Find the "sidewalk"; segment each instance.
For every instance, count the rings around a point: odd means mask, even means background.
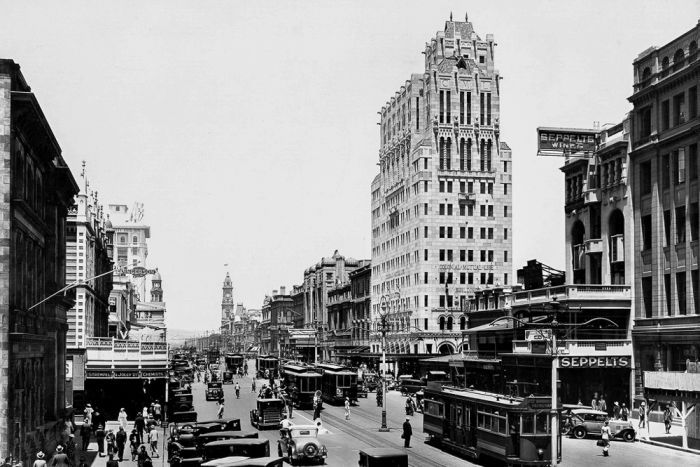
[[[629,418],[637,432],[637,439],[641,442],[648,444],[654,445],[696,454],[700,454],[700,440],[692,438],[688,438],[688,449],[682,447],[682,433],[683,429],[680,423],[672,423],[670,433],[666,434],[664,422],[647,421],[647,428],[639,428],[639,422],[638,418]]]
[[[93,435],[87,451],[80,450],[81,445],[81,441],[78,428],[76,431],[76,460],[79,464],[81,456],[85,456],[87,464],[93,467],[105,467],[108,460],[108,456],[102,457],[98,456],[98,447]],[[159,457],[152,457],[153,466],[158,467],[165,466],[167,454],[165,447],[167,435],[167,428],[161,428],[157,428],[159,433],[158,448]],[[118,464],[122,466],[136,467],[137,461],[131,461],[131,451],[127,438],[127,444],[124,451],[124,460]],[[120,426],[118,421],[106,421],[105,431],[113,430],[116,434]],[[127,437],[133,428],[133,420],[127,423]],[[150,456],[150,447],[147,446],[147,451]]]

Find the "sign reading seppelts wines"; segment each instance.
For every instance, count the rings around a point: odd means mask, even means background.
[[[630,356],[619,356],[597,357],[592,356],[590,357],[560,357],[560,368],[630,368]]]

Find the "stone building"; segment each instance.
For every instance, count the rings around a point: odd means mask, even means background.
[[[293,324],[293,304],[291,296],[286,293],[286,289],[283,285],[279,290],[274,290],[271,296],[266,296],[262,309],[262,320],[260,325],[261,335],[261,340],[260,353],[263,354],[284,357],[288,357],[291,352],[288,330]]]
[[[63,158],[61,149],[35,95],[21,73],[19,65],[12,60],[2,59],[0,65],[0,133],[3,181],[0,208],[3,220],[0,238],[2,245],[0,275],[0,451],[5,456],[11,455],[29,465],[31,456],[39,449],[51,453],[60,437],[56,422],[62,415],[65,403],[67,311],[74,306],[75,293],[74,289],[64,290],[66,279],[66,218],[79,188]]]
[[[700,374],[689,372],[682,376],[683,372],[696,368],[700,353],[700,276],[698,265],[700,235],[699,210],[698,143],[700,139],[700,116],[698,112],[698,84],[700,80],[700,63],[697,46],[700,35],[700,22],[697,25],[661,47],[649,47],[633,61],[634,89],[629,101],[633,104],[630,159],[634,216],[634,294],[635,324],[633,332],[636,362],[640,375],[636,382],[637,397],[668,398],[664,391],[670,386],[677,388],[672,399],[678,401],[678,407],[700,399]],[[691,432],[695,438],[700,438],[700,420],[696,409]]]
[[[105,337],[109,336],[110,306],[110,293],[112,289],[113,251],[112,245],[114,232],[99,203],[97,192],[91,190],[88,182],[85,177],[85,162],[80,176],[84,189],[76,196],[67,220],[66,253],[67,257],[66,270],[66,283],[76,283],[76,305],[67,312],[68,327],[67,342],[68,356],[67,365],[72,365],[73,375],[67,381],[66,400],[72,404],[82,406],[82,396],[84,389],[84,373],[86,349],[86,338],[91,337]]]
[[[470,21],[450,21],[426,45],[424,71],[412,75],[380,110],[380,172],[371,183],[372,261],[372,317],[375,321],[388,314],[393,337],[388,350],[392,358],[413,359],[437,353],[453,353],[461,350],[461,333],[438,330],[439,323],[461,313],[461,306],[478,288],[509,284],[512,280],[512,178],[511,150],[500,136],[500,76],[495,67],[495,41],[491,34],[481,39]],[[371,351],[375,355],[381,351],[379,333],[375,333]]]

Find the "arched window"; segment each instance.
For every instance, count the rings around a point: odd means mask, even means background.
[[[466,163],[466,152],[465,154],[466,146],[466,142],[464,138],[461,138],[460,141],[459,151],[460,159],[460,171],[464,171],[466,166],[465,161]]]
[[[651,70],[649,67],[645,67],[642,73],[641,81],[644,82],[650,78],[651,76]]]
[[[453,329],[453,319],[451,316],[447,318],[447,330],[450,331]]]
[[[489,139],[487,143],[486,164],[486,169],[487,171],[491,171],[492,165],[492,141]]]
[[[662,67],[662,76],[666,76],[666,73],[669,67],[669,61],[668,57],[664,57],[662,60],[661,69]]]
[[[138,243],[138,236],[134,235],[132,238],[132,242],[134,243]]]
[[[463,316],[461,317],[460,318],[460,330],[465,330],[466,326],[466,318],[467,317]]]
[[[485,168],[486,150],[486,144],[484,139],[482,139],[480,145],[480,171],[484,172]]]
[[[689,51],[688,60],[689,62],[693,62],[697,57],[697,43],[696,41],[692,41],[689,46]]]
[[[445,138],[441,137],[439,141],[439,166],[440,170],[444,170],[445,166],[445,152],[446,148],[445,143]]]
[[[472,141],[471,139],[467,139],[466,146],[466,168],[467,172],[472,170]]]
[[[575,271],[582,270],[585,268],[585,263],[584,259],[585,250],[583,245],[585,237],[585,227],[581,221],[577,220],[572,227],[571,236],[572,258],[572,266]],[[583,283],[581,282],[576,282],[576,276],[574,283]]]
[[[439,330],[441,330],[441,331],[445,329],[445,317],[443,316],[442,315],[439,319]]]
[[[684,64],[685,58],[684,52],[682,49],[678,49],[674,54],[673,59],[673,70],[676,71],[682,68]]]
[[[451,170],[451,138],[448,137],[446,141],[446,168],[447,170]]]

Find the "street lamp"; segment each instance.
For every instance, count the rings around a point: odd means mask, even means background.
[[[556,318],[556,314],[558,310],[558,303],[554,297],[552,305],[554,314],[553,321],[548,324],[543,323],[539,326],[547,326],[551,327],[551,336],[548,337],[541,329],[534,328],[538,333],[542,339],[550,343],[552,359],[551,378],[551,406],[550,413],[551,419],[550,423],[551,439],[551,462],[553,466],[558,463],[557,457],[558,421],[558,387],[557,387],[559,363],[558,356],[556,331],[559,324]],[[504,316],[496,319],[489,324],[489,326],[494,326],[497,322],[505,320],[511,320],[525,326],[532,326],[533,324],[511,316]],[[605,321],[617,327],[617,324],[607,318],[597,317],[589,320],[583,323],[577,324],[572,326],[569,332],[574,329],[598,321]]]
[[[382,423],[379,429],[380,432],[387,432],[391,430],[387,427],[386,406],[386,371],[387,367],[386,360],[386,336],[387,326],[386,322],[387,314],[387,306],[386,302],[388,295],[382,295],[380,301],[380,307],[381,312],[380,315],[381,323],[380,321],[382,338],[382,368],[384,373],[381,374],[382,388]]]

